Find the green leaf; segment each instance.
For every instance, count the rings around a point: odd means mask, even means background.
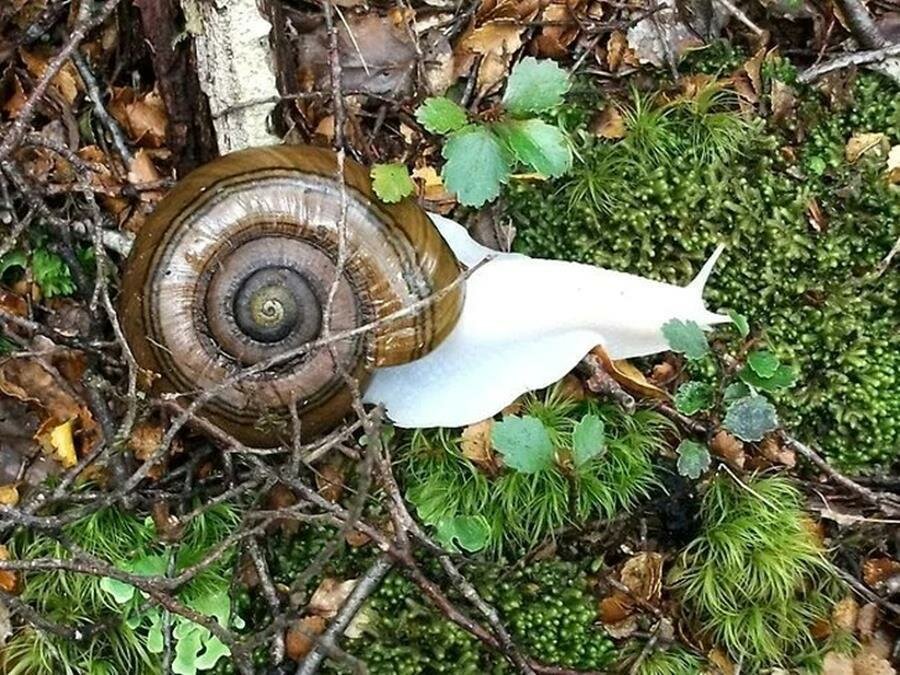
[[[569,75],[552,60],[538,60],[532,57],[526,57],[512,69],[502,101],[507,111],[516,116],[543,112],[560,104],[570,87]]]
[[[444,494],[434,487],[434,483],[423,483],[411,487],[407,490],[406,497],[416,508],[417,515],[422,522],[431,525],[436,525],[447,517],[450,506]]]
[[[738,376],[747,384],[760,390],[768,392],[774,392],[793,386],[796,380],[797,374],[792,366],[784,365],[780,365],[773,375],[767,378],[760,377],[752,368],[746,366],[738,372]]]
[[[221,657],[230,655],[228,647],[215,636],[211,636],[204,644],[206,650],[197,658],[195,666],[199,670],[207,670],[213,668]]]
[[[491,433],[492,444],[503,456],[505,465],[522,473],[534,473],[547,469],[552,465],[554,457],[554,447],[548,431],[540,420],[533,416],[517,417],[507,417],[493,425]]]
[[[415,186],[405,165],[398,163],[389,164],[375,164],[370,171],[373,189],[380,200],[386,203],[395,203],[408,196],[412,195],[415,190]]]
[[[677,391],[675,397],[675,407],[682,413],[686,415],[692,415],[703,410],[707,410],[712,406],[714,397],[714,390],[712,386],[708,384],[700,382],[687,382],[680,386]]]
[[[778,425],[776,410],[772,404],[762,396],[752,395],[738,400],[731,404],[727,411],[723,424],[725,428],[744,441],[759,441],[768,433],[776,429]]]
[[[155,654],[159,654],[163,652],[164,648],[164,636],[162,628],[162,620],[158,613],[151,624],[148,632],[146,645],[149,652]]]
[[[754,351],[748,357],[747,364],[756,374],[765,379],[773,376],[779,368],[780,364],[778,357],[768,350]]]
[[[44,296],[48,298],[56,296],[70,294],[76,289],[68,266],[60,256],[45,249],[37,249],[32,253],[31,267],[35,282],[39,285]]]
[[[592,414],[587,414],[575,425],[573,435],[573,460],[577,468],[582,466],[603,451],[606,443],[604,422],[599,416]]]
[[[572,153],[566,137],[560,129],[539,119],[515,120],[494,125],[494,129],[504,141],[508,149],[519,162],[528,166],[536,172],[549,177],[560,177],[570,169],[572,164]]]
[[[676,352],[683,353],[689,360],[698,360],[706,356],[710,351],[706,336],[698,324],[693,321],[682,321],[678,319],[673,319],[662,326],[662,332],[668,343],[671,350]]]
[[[690,440],[682,440],[676,451],[678,455],[677,465],[677,469],[680,475],[688,477],[692,479],[697,479],[709,468],[711,461],[710,454],[706,446]]]
[[[461,204],[478,207],[499,196],[500,186],[508,181],[510,173],[510,156],[497,137],[486,128],[478,126],[469,126],[451,135],[443,147],[442,154],[447,161],[442,169],[442,175],[446,188],[456,194]]]
[[[175,658],[172,664],[172,672],[178,675],[194,675],[199,667],[197,666],[198,654],[202,647],[200,633],[197,631],[192,631],[179,638],[175,645]]]
[[[484,516],[456,516],[456,517],[444,520],[439,523],[437,529],[437,538],[444,547],[450,550],[455,550],[455,544],[458,543],[460,547],[469,552],[477,552],[486,546],[490,537],[490,527]]]
[[[432,97],[426,99],[416,110],[415,117],[429,132],[437,134],[446,134],[460,129],[467,124],[467,113],[462,107],[445,97]]]
[[[27,268],[28,260],[27,255],[22,249],[14,249],[3,256],[0,260],[0,278],[10,269],[14,267],[22,268],[23,270]]]
[[[136,590],[134,586],[109,577],[103,577],[100,581],[99,585],[102,590],[108,593],[112,596],[116,603],[121,604],[127,604],[134,596]]]
[[[728,385],[723,392],[723,400],[726,404],[745,397],[749,396],[753,393],[746,384],[742,382],[735,382]]]
[[[739,333],[741,337],[748,337],[750,330],[749,323],[747,317],[733,310],[728,310],[728,315]]]

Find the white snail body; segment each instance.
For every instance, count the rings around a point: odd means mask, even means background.
[[[431,217],[459,260],[470,268],[491,255],[467,280],[467,294],[459,321],[444,342],[426,356],[402,365],[377,369],[364,395],[367,402],[384,404],[388,417],[399,427],[464,426],[492,416],[525,392],[548,386],[569,372],[593,347],[601,344],[614,360],[657,353],[669,349],[661,328],[670,319],[692,320],[705,327],[730,320],[726,316],[707,311],[702,300],[703,287],[722,248],[717,249],[691,284],[681,287],[584,264],[494,252],[473,241],[462,226],[441,216]]]

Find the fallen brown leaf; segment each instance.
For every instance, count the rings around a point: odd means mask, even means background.
[[[357,583],[357,579],[342,581],[328,577],[319,584],[306,608],[308,613],[317,615],[326,619],[332,618],[350,594]]]
[[[783,465],[791,468],[795,466],[796,462],[796,456],[795,452],[781,444],[777,437],[769,435],[759,445],[760,452],[765,458],[774,463]]]
[[[629,47],[627,38],[625,33],[619,30],[615,30],[611,34],[608,40],[606,48],[606,58],[609,71],[614,73],[625,67],[631,66],[632,67],[639,65],[639,61],[634,51]]]
[[[670,397],[666,392],[648,381],[640,371],[627,360],[612,360],[602,346],[595,346],[590,353],[599,358],[603,365],[604,370],[624,389],[629,393],[659,400],[666,400]]]
[[[499,471],[500,465],[491,445],[491,432],[493,424],[492,418],[467,426],[461,434],[461,446],[462,454],[490,475],[494,475]]]
[[[162,425],[156,423],[146,422],[142,422],[135,425],[128,440],[128,446],[136,459],[142,462],[148,460],[159,447],[162,441],[164,431]]]
[[[41,425],[34,437],[44,450],[46,454],[59,462],[65,468],[70,468],[76,465],[78,460],[75,448],[74,429],[75,417],[61,422],[55,418],[50,418]]]
[[[900,562],[891,558],[885,557],[879,557],[877,558],[870,558],[864,561],[862,571],[863,578],[866,584],[872,587],[875,587],[889,578],[900,573]]]
[[[590,129],[593,134],[600,137],[612,140],[623,138],[627,135],[624,120],[618,109],[612,105],[607,105],[591,119]]]
[[[710,448],[713,453],[724,460],[733,467],[738,469],[742,469],[746,460],[746,456],[743,443],[726,431],[722,430],[715,435],[710,443]]]
[[[625,562],[620,573],[621,581],[632,593],[636,597],[648,602],[655,602],[661,595],[663,558],[659,553],[651,552],[642,552],[635,555]]]
[[[62,97],[68,104],[72,104],[77,98],[83,85],[72,62],[68,60],[51,80],[51,85]],[[43,76],[49,63],[51,56],[50,52],[38,51],[28,51],[20,48],[19,53],[29,73],[37,79]]]
[[[633,599],[623,592],[615,589],[612,594],[602,599],[599,604],[599,612],[600,620],[605,624],[618,624],[632,615],[634,607],[634,603]]]
[[[326,464],[321,466],[315,476],[315,480],[319,494],[327,500],[333,503],[339,501],[343,493],[344,487],[344,475],[342,470],[337,466],[333,464]]]
[[[20,497],[17,485],[15,484],[6,485],[0,486],[0,504],[11,506],[15,506],[19,501]]]
[[[851,164],[856,163],[863,155],[870,154],[878,156],[885,156],[889,155],[890,145],[888,138],[884,133],[877,132],[875,133],[862,133],[852,136],[848,141],[845,147],[845,158]]]
[[[0,589],[8,593],[17,593],[20,585],[20,576],[18,572],[11,570],[0,570]],[[0,544],[0,561],[6,561],[10,560],[10,555],[9,551],[5,545]]]
[[[290,626],[285,635],[285,651],[287,656],[294,661],[299,661],[309,653],[313,648],[315,637],[323,633],[327,625],[327,621],[320,616],[307,616],[298,620]]]

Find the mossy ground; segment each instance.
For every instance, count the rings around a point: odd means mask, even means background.
[[[589,117],[607,102],[597,93],[584,92],[563,118],[575,132],[578,160],[571,175],[558,181],[513,183],[504,200],[517,232],[516,249],[532,255],[578,260],[679,284],[688,282],[719,241],[728,246],[708,286],[707,298],[711,307],[730,307],[750,317],[751,323],[764,328],[763,339],[801,374],[797,385],[779,400],[784,420],[803,439],[824,448],[829,458],[845,468],[864,469],[895,462],[900,454],[900,314],[900,275],[893,268],[877,276],[874,271],[900,235],[900,190],[886,184],[884,156],[862,158],[851,166],[844,156],[845,145],[855,133],[883,132],[892,146],[900,142],[900,90],[876,74],[857,75],[845,104],[832,106],[820,92],[800,88],[795,117],[778,128],[765,128],[761,120],[741,125],[734,100],[722,97],[706,110],[706,123],[698,125],[693,102],[663,117],[653,114],[660,107],[644,94],[624,105],[627,136],[611,143],[586,133]],[[774,76],[790,79],[793,70],[783,62],[763,70],[770,82]]]

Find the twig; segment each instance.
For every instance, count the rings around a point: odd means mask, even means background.
[[[361,607],[363,602],[374,592],[394,564],[387,554],[382,553],[359,580],[332,620],[325,632],[319,637],[313,650],[305,657],[296,670],[296,675],[312,675],[317,672],[324,657],[324,650],[335,645]]]
[[[730,13],[758,36],[764,35],[764,31],[751,20],[741,9],[736,6],[729,0],[715,0],[720,4]]]
[[[814,81],[826,74],[853,66],[864,65],[884,61],[890,57],[900,56],[900,44],[893,44],[881,48],[859,51],[843,55],[821,64],[807,69],[797,77],[800,83],[809,83]],[[894,254],[900,246],[900,240],[893,250]]]
[[[88,95],[94,107],[95,112],[104,128],[108,131],[116,149],[127,168],[133,164],[134,156],[128,146],[126,138],[120,126],[104,106],[98,83],[93,72],[84,56],[76,49],[72,55],[72,59],[82,79],[85,83]]]

